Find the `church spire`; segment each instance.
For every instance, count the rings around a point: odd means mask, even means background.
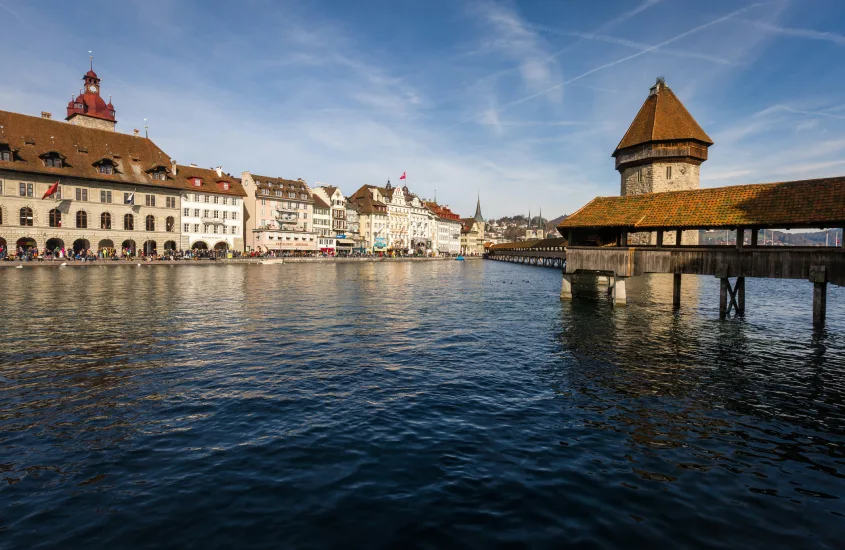
[[[482,216],[480,202],[480,193],[479,191],[476,210],[474,218],[474,220],[481,223],[485,222],[484,218]]]

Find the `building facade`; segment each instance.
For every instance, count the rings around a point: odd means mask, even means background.
[[[485,221],[481,213],[480,200],[479,196],[476,211],[474,217],[462,219],[461,240],[461,253],[465,255],[480,255],[484,253],[484,247]]]
[[[245,170],[240,180],[246,193],[244,218],[244,242],[247,250],[295,253],[312,253],[317,251],[317,237],[313,230],[313,200],[311,190],[305,181],[255,175]]]
[[[332,227],[332,217],[330,204],[323,198],[321,194],[315,192],[313,195],[314,202],[313,211],[313,230],[317,237],[318,242],[317,246],[319,251],[333,256],[336,252],[336,235]]]
[[[709,147],[713,142],[670,89],[662,78],[658,78],[649,95],[613,154],[621,178],[620,192],[622,196],[671,191],[699,189],[700,165],[707,160]],[[657,244],[657,233],[637,233],[628,236],[628,242],[632,244]],[[685,231],[682,235],[682,244],[698,244],[698,231]],[[664,244],[675,244],[675,233],[664,235]]]
[[[382,200],[382,196],[378,188],[374,186],[363,186],[349,198],[348,202],[355,207],[358,218],[358,233],[360,237],[361,248],[373,253],[384,253],[388,251],[391,240],[390,231],[390,217],[387,203]]]
[[[12,252],[17,248],[36,248],[42,252],[115,250],[117,254],[160,253],[167,249],[178,250],[181,238],[181,218],[180,201],[184,183],[170,174],[171,158],[148,138],[115,132],[114,107],[100,98],[100,80],[92,69],[84,77],[87,89],[68,105],[67,122],[53,120],[48,112],[42,113],[42,118],[0,111],[0,245]]]
[[[182,222],[181,248],[185,250],[189,249],[227,251],[244,251],[243,215],[244,201],[246,194],[239,180],[223,172],[221,167],[214,169],[202,169],[195,166],[174,166],[171,171],[172,176],[184,182],[185,191],[181,194]]]
[[[432,241],[433,241],[433,251],[438,255],[458,255],[461,251],[461,231],[463,225],[459,215],[451,211],[448,207],[439,205],[434,202],[425,204],[434,217]]]

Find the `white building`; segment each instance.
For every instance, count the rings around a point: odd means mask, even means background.
[[[347,236],[347,200],[339,188],[333,186],[321,185],[313,189],[315,196],[319,196],[331,206],[332,229],[336,237],[336,248],[338,253],[349,254],[352,250],[355,243],[351,236]]]
[[[336,254],[336,236],[335,232],[332,228],[332,220],[331,207],[321,194],[314,189],[312,195],[314,200],[313,213],[313,230],[317,238],[318,251],[332,255]]]
[[[243,201],[246,194],[238,179],[224,173],[221,167],[214,169],[201,169],[194,165],[186,166],[174,165],[172,171],[180,178],[188,181],[190,188],[181,194],[182,222],[181,249],[206,249],[243,251]]]
[[[461,233],[462,223],[460,217],[445,206],[438,205],[436,202],[426,203],[426,205],[433,217],[432,247],[435,253],[439,255],[456,255],[460,254],[461,246]]]

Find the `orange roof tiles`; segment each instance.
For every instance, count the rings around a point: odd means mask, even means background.
[[[624,228],[628,229],[770,227],[786,228],[793,227],[837,227],[845,224],[845,177],[829,178],[776,183],[756,184],[616,197],[597,197],[560,223],[557,229],[580,228]]]
[[[710,145],[714,143],[699,125],[672,91],[660,79],[644,103],[617,147],[615,153],[622,149],[656,141],[695,140]]]

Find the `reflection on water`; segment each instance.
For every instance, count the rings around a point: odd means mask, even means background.
[[[811,285],[800,281],[747,280],[746,317],[719,322],[717,279],[684,277],[681,311],[671,311],[671,275],[629,279],[629,308],[613,308],[600,288],[573,302],[559,302],[560,274],[556,270],[491,262],[467,262],[2,270],[4,345],[0,347],[0,546],[23,547],[423,547],[503,545],[702,548],[839,547],[845,518],[845,310],[843,289],[830,288],[827,330],[811,330]]]

